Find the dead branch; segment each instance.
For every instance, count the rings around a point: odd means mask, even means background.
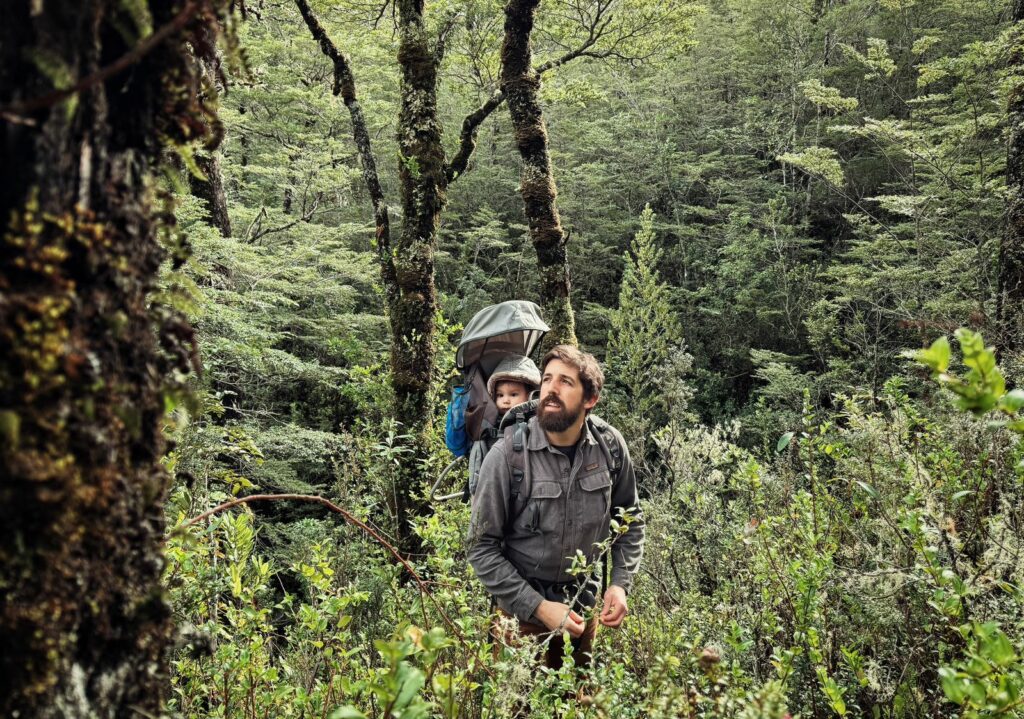
[[[307,0],[294,0],[313,37],[333,64],[334,76],[333,94],[341,96],[350,113],[353,137],[361,162],[364,180],[374,211],[376,248],[389,307],[396,305],[398,291],[397,273],[391,251],[390,218],[382,187],[380,182],[372,149],[372,143],[367,124],[357,97],[354,77],[347,58],[332,41],[312,10]]]
[[[314,199],[309,208],[305,210],[299,218],[283,225],[263,229],[258,225],[251,237],[251,241],[254,242],[267,235],[288,230],[303,222],[309,222],[315,214],[324,193],[319,192]],[[264,206],[257,218],[262,225],[262,218],[267,218],[266,208]],[[253,226],[251,225],[243,240],[250,240],[248,234]]]

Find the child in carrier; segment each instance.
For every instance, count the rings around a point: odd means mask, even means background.
[[[539,388],[541,379],[540,372],[535,363],[526,356],[513,355],[502,359],[490,376],[487,383],[488,393],[498,410],[498,415],[493,427],[499,427],[504,416],[509,410],[528,401],[532,392]],[[475,493],[477,476],[484,457],[499,436],[493,428],[488,436],[473,444],[469,457],[470,476],[468,490],[470,495]]]
[[[540,373],[534,362],[526,356],[514,355],[502,360],[488,379],[488,392],[499,411],[498,424],[509,409],[528,401],[532,392],[539,388],[541,378]]]
[[[531,392],[539,388],[541,377],[537,366],[529,358],[550,328],[542,319],[538,305],[528,301],[511,300],[483,308],[467,323],[456,353],[456,368],[461,372],[462,383],[454,388],[446,414],[445,443],[456,459],[441,474],[431,491],[431,500],[446,500],[460,495],[466,502],[472,497],[483,458],[498,439],[502,430],[502,418],[507,425],[514,419],[524,421],[535,412],[535,405],[529,402]],[[463,492],[440,497],[435,494],[445,476],[458,460],[469,455],[468,481]],[[520,406],[524,409],[506,417],[510,410]]]

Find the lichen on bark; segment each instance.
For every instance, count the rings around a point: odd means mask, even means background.
[[[571,304],[570,281],[566,243],[556,202],[557,190],[547,144],[547,134],[539,101],[540,76],[532,65],[531,35],[539,0],[510,0],[506,6],[505,34],[501,54],[501,88],[506,97],[518,150],[523,160],[520,182],[520,189],[532,242],[536,250],[540,277],[540,303],[551,330],[545,337],[543,350],[560,343],[576,344],[574,316]]]

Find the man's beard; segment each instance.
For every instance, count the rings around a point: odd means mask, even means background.
[[[575,412],[570,411],[562,401],[550,394],[539,404],[537,414],[538,422],[545,431],[556,433],[564,432],[578,420],[582,412],[582,406],[577,406]],[[561,408],[557,409],[546,407],[548,401],[557,402]]]

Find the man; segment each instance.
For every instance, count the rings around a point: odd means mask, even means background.
[[[604,376],[595,358],[569,345],[558,345],[542,361],[540,399],[536,416],[529,420],[524,437],[518,441],[511,433],[498,441],[484,459],[472,508],[469,561],[500,611],[517,618],[522,635],[555,634],[546,651],[546,664],[556,668],[561,665],[561,630],[571,634],[577,664],[588,660],[597,621],[585,622],[581,615],[598,602],[590,582],[568,573],[578,549],[591,564],[597,559],[599,544],[609,539],[611,519],[627,509],[634,518],[624,533],[616,537],[610,551],[612,566],[610,583],[605,589],[599,620],[606,627],[618,627],[626,616],[628,591],[642,555],[644,524],[639,512],[635,476],[626,447],[618,431],[587,416],[599,400]]]

